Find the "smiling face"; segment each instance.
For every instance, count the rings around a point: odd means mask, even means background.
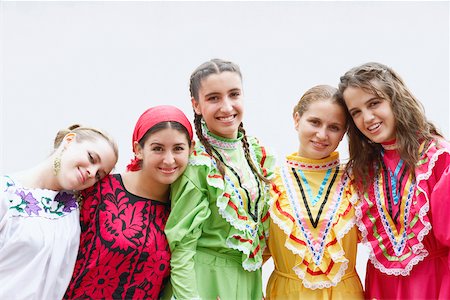
[[[361,88],[349,86],[343,91],[343,97],[349,112],[356,126],[367,138],[376,143],[382,143],[394,140],[396,135],[395,117],[390,102],[372,93],[367,92]]]
[[[346,117],[344,109],[338,104],[329,100],[319,100],[310,103],[307,109],[300,115],[298,111],[294,115],[294,119],[295,127],[298,133],[299,145],[298,155],[303,157],[313,159],[321,159],[327,157],[337,148],[345,133],[346,129]]]
[[[60,154],[60,169],[56,176],[60,188],[66,190],[82,190],[90,187],[110,173],[117,161],[115,153],[109,142],[102,138],[94,139],[86,139],[80,142],[76,141],[74,135],[67,135],[64,139]]]
[[[192,98],[192,103],[195,113],[202,116],[209,130],[216,135],[227,138],[237,138],[238,129],[243,117],[243,106],[242,83],[241,79],[238,73],[234,72],[225,71],[217,74],[211,74],[202,80],[197,99]]]
[[[185,133],[173,128],[165,128],[155,132],[148,136],[142,148],[138,142],[134,142],[134,150],[136,157],[142,161],[141,170],[150,178],[148,179],[161,184],[171,184],[182,174],[187,166],[190,150],[189,141]]]

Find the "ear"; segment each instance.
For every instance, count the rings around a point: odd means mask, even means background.
[[[298,129],[299,124],[300,116],[298,112],[295,112],[293,117],[294,123],[294,127],[297,131]]]
[[[142,154],[142,148],[140,144],[138,143],[140,142],[135,141],[133,144],[133,151],[135,155],[136,158],[141,159],[142,159],[143,155]]]
[[[72,132],[67,134],[66,134],[63,139],[63,141],[64,149],[65,149],[67,145],[71,143],[71,142],[75,140],[76,135],[77,134]]]
[[[191,99],[191,103],[194,110],[197,115],[201,115],[201,113],[199,101],[197,101],[193,96]]]
[[[193,153],[195,145],[195,141],[193,140],[192,139],[191,145],[189,149],[189,155],[191,155]]]

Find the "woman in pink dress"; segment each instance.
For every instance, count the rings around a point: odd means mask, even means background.
[[[346,72],[340,79],[339,89],[342,101],[346,104],[351,120],[348,133],[350,158],[347,168],[354,176],[360,201],[356,208],[358,223],[364,242],[370,249],[370,261],[367,266],[366,277],[366,299],[450,299],[450,259],[449,255],[450,239],[450,205],[449,201],[450,183],[450,145],[437,131],[433,124],[427,121],[420,103],[412,94],[399,76],[390,67],[377,63],[367,63]]]
[[[145,111],[140,117],[136,124],[132,140],[135,157],[128,166],[128,173],[109,175],[91,188],[83,192],[83,202],[80,214],[81,226],[80,247],[72,279],[64,297],[68,299],[158,299],[170,273],[170,252],[164,231],[170,208],[170,184],[182,174],[187,165],[193,132],[190,122],[180,110],[172,106],[156,106]]]

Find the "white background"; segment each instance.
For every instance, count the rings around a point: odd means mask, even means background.
[[[257,137],[282,160],[284,155],[297,150],[297,139],[291,117],[292,108],[307,89],[316,84],[337,85],[340,76],[351,67],[370,61],[377,61],[389,65],[401,75],[409,87],[424,105],[428,117],[449,137],[449,2],[441,2],[238,2],[8,2],[0,2],[0,172],[4,174],[30,167],[51,153],[53,137],[59,129],[77,123],[101,128],[112,134],[119,144],[120,155],[116,170],[122,172],[131,157],[131,137],[135,122],[144,109],[159,104],[172,104],[180,107],[189,117],[193,118],[188,87],[190,73],[201,63],[212,58],[229,59],[239,64],[243,73],[246,104],[245,127],[248,133]],[[363,279],[367,251],[361,246],[357,269]],[[268,278],[273,267],[270,263],[264,266],[264,281]],[[340,145],[342,159],[347,157],[346,142]]]

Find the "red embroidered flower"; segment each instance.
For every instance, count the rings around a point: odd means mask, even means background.
[[[85,293],[94,299],[106,298],[110,298],[112,293],[117,287],[119,283],[119,279],[114,269],[108,266],[104,266],[101,268],[97,268],[93,270],[89,270],[87,274],[86,274],[84,287]]]
[[[130,248],[135,248],[143,244],[143,230],[144,228],[143,203],[133,203],[135,204],[127,203],[128,204],[122,203],[119,208],[114,202],[105,199],[105,210],[101,213],[105,216],[105,221],[104,225],[101,229],[103,238],[108,241],[112,242],[111,247],[126,250]]]

